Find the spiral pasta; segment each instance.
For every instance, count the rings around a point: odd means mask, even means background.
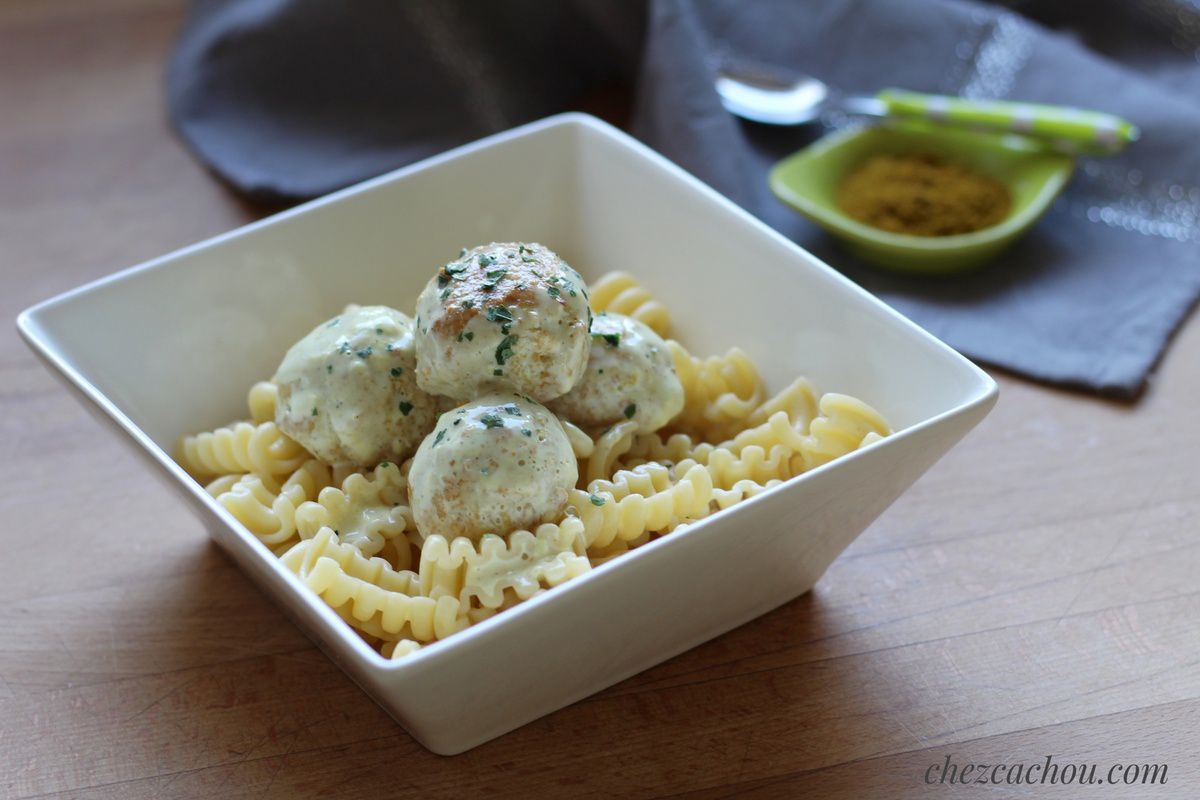
[[[672,428],[703,438],[720,440],[736,432],[758,408],[765,398],[765,387],[757,369],[744,351],[739,348],[731,348],[725,355],[702,358],[694,356],[675,340],[669,340],[667,344],[685,393],[684,409],[671,424]]]
[[[320,529],[326,527],[333,529],[345,544],[356,547],[369,557],[382,552],[386,542],[403,536],[407,530],[415,530],[411,510],[407,504],[407,471],[390,462],[382,462],[369,477],[355,472],[346,477],[340,488],[329,486],[321,490],[315,501],[304,502],[295,511],[296,525],[300,538],[311,538]]]
[[[395,571],[382,559],[366,559],[356,548],[342,544],[330,528],[323,528],[311,539],[302,541],[282,556],[283,563],[295,572],[303,582],[353,625],[378,638],[396,637],[406,634],[419,643],[446,637],[464,628],[468,623],[456,598],[447,595],[437,599],[421,596],[413,591],[419,584],[416,574]]]
[[[713,488],[710,474],[703,465],[694,465],[680,479],[663,490],[650,495],[631,493],[619,499],[608,491],[588,492],[577,490],[569,493],[569,503],[583,524],[584,538],[589,551],[593,548],[604,549],[616,539],[629,542],[649,532],[665,531],[686,520],[707,516]]]
[[[275,384],[268,381],[260,381],[253,385],[248,394],[248,405],[252,422],[256,424],[275,420],[278,398],[278,388]]]
[[[415,652],[421,648],[421,644],[411,639],[402,639],[397,641],[384,642],[381,648],[381,654],[386,658],[390,660],[399,660]]]
[[[274,548],[289,542],[296,536],[296,510],[302,504],[317,497],[318,492],[330,485],[331,476],[329,467],[316,459],[309,459],[280,486],[273,487],[267,484],[271,480],[252,473],[242,475],[228,489],[217,494],[217,501],[265,545]]]
[[[859,399],[843,394],[828,393],[822,396],[819,405],[820,415],[811,422],[809,434],[801,445],[799,455],[802,469],[811,469],[877,441],[891,433],[888,423],[875,409]]]
[[[638,424],[632,421],[625,421],[610,427],[595,440],[592,450],[586,461],[585,468],[580,470],[580,483],[587,485],[596,480],[604,478],[613,473],[620,458],[631,447]]]
[[[631,416],[606,428],[583,430],[560,418],[578,466],[579,479],[561,512],[549,512],[527,530],[499,531],[474,539],[421,533],[409,505],[411,463],[381,463],[369,471],[319,461],[274,425],[279,389],[271,382],[256,382],[247,393],[248,420],[180,439],[177,460],[241,524],[382,657],[395,661],[567,582],[658,537],[684,535],[688,526],[891,434],[884,417],[864,401],[844,394],[819,394],[808,380],[799,377],[771,397],[754,362],[738,347],[718,356],[695,356],[674,339],[666,345],[684,390],[684,409],[657,433],[640,433]],[[628,273],[609,273],[590,286],[591,309],[629,315],[665,337],[672,327],[668,308]]]
[[[665,337],[669,335],[671,327],[670,315],[665,305],[660,302],[631,275],[625,272],[615,271],[606,274],[590,285],[590,304],[593,311],[619,313],[636,319],[649,327],[661,336]]]
[[[303,448],[280,431],[272,420],[256,425],[245,422],[184,438],[180,444],[178,461],[195,478],[214,477],[229,473],[250,472],[264,476],[281,476],[292,472],[301,466],[310,456]]]
[[[486,535],[477,543],[461,536],[449,542],[441,535],[427,537],[422,548],[419,571],[422,593],[434,599],[446,596],[457,597],[465,610],[476,604],[484,608],[498,609],[504,601],[506,591],[511,591],[520,599],[527,599],[541,589],[556,586],[587,571],[591,567],[584,553],[583,524],[577,519],[568,517],[559,524],[546,523],[537,527],[536,531],[516,531],[506,536]]]

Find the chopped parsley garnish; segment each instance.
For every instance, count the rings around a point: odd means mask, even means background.
[[[616,333],[592,333],[591,335],[593,339],[601,339],[606,342],[609,346],[618,347],[620,343],[620,332]]]
[[[459,419],[455,419],[452,424],[457,425],[461,424],[462,420],[460,417]]]
[[[356,350],[355,355],[361,358],[365,359],[371,356],[373,352],[373,348],[371,346],[367,346],[357,351]]]
[[[333,370],[333,365],[331,364],[327,364],[326,368],[327,374],[331,374]]]
[[[398,407],[401,412],[404,416],[408,416],[414,407],[410,402],[406,401],[400,401]]]
[[[446,429],[442,429],[438,431],[438,432],[434,440],[432,447],[436,447],[441,443],[444,438],[446,433]]]
[[[491,265],[496,261],[495,257],[489,254],[481,254],[478,258],[478,263],[480,267],[487,267]]]
[[[318,415],[318,409],[315,405],[312,409],[311,414],[314,417]]]
[[[400,377],[403,373],[403,368],[399,367],[393,367],[390,371],[391,377]]]
[[[560,290],[555,286],[548,286],[547,292],[550,296],[556,298],[560,296]]]
[[[631,403],[625,407],[624,411],[624,415],[627,419],[631,419],[636,414],[637,408],[636,404]]]
[[[519,244],[519,248],[518,248],[520,253],[530,252],[534,252],[533,251],[526,248],[524,244]]]
[[[507,413],[514,416],[521,416],[522,414],[519,408],[515,405],[508,405],[503,407],[503,410]]]
[[[444,288],[448,284],[450,280],[465,280],[464,274],[467,268],[466,265],[451,263],[447,263],[439,272],[437,278],[438,288]]]
[[[498,345],[495,351],[495,357],[496,363],[502,366],[513,356],[513,346],[516,342],[518,337],[515,335],[506,335]]]
[[[505,305],[492,305],[487,308],[486,315],[487,320],[493,322],[499,321],[503,323],[510,323],[515,320],[510,310]]]
[[[493,371],[493,376],[503,376],[503,370],[499,368],[495,368]]]
[[[378,335],[383,335],[383,330],[380,326],[375,328],[375,333]]]
[[[463,247],[460,251],[459,258],[462,258],[466,256],[468,252],[467,248]]]
[[[504,425],[503,419],[497,414],[488,413],[481,416],[479,421],[488,429],[503,427]]]
[[[466,299],[461,302],[461,307],[465,309],[471,309],[474,305],[474,299]]]
[[[605,505],[606,501],[604,497],[594,494],[590,494],[589,499],[592,505],[599,507]]]
[[[532,437],[532,431],[529,429],[521,429],[521,434],[524,436],[528,437]]]
[[[440,298],[443,302],[448,298],[451,293],[451,289],[447,286],[448,287],[444,288],[440,294]]]
[[[474,333],[471,331],[460,331],[457,337],[457,341],[461,342],[465,339],[467,341],[472,341],[474,337]]]
[[[480,285],[481,291],[489,292],[493,291],[496,287],[498,283],[507,273],[506,267],[493,270],[488,270],[486,273],[487,282]]]
[[[533,257],[529,256],[522,256],[521,260],[525,263],[537,263],[537,259]],[[542,277],[539,274],[538,277]]]

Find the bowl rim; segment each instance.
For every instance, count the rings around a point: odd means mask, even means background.
[[[768,185],[777,198],[841,238],[850,238],[910,253],[940,253],[988,246],[1008,237],[1020,234],[1048,211],[1053,200],[1065,187],[1075,171],[1077,161],[1074,157],[1039,148],[1024,137],[1013,134],[988,134],[948,129],[906,128],[900,129],[885,125],[866,125],[832,133],[776,162],[768,172]],[[857,139],[898,130],[907,135],[936,137],[941,136],[971,136],[982,142],[990,142],[995,149],[1031,156],[1042,156],[1059,163],[1031,201],[1024,207],[996,224],[969,233],[930,237],[889,232],[855,220],[836,208],[815,202],[808,194],[797,190],[783,176],[798,166],[816,161]]]
[[[982,405],[994,403],[999,391],[995,381],[967,358],[691,174],[626,133],[590,115],[570,111],[506,130],[399,168],[80,285],[27,308],[15,319],[18,332],[35,354],[104,415],[105,421],[128,436],[143,457],[147,457],[233,532],[269,570],[277,574],[329,630],[332,638],[361,657],[361,668],[377,676],[430,667],[514,622],[563,594],[608,578],[616,567],[606,562],[567,582],[442,640],[430,642],[400,660],[389,660],[363,640],[344,620],[251,534],[105,393],[85,377],[66,355],[58,351],[52,331],[43,324],[46,313],[77,298],[169,264],[186,255],[220,245],[266,227],[424,171],[475,152],[555,128],[583,128],[603,136],[716,204],[766,237],[802,256],[845,290],[866,300],[872,309],[913,332],[923,342],[975,378],[967,399],[940,413],[905,428],[873,444],[776,485],[729,508],[688,525],[687,533],[709,527],[715,518],[722,524],[740,510],[795,487],[799,481],[913,436]],[[612,559],[618,564],[685,544],[688,537],[666,536],[646,543],[621,559]]]

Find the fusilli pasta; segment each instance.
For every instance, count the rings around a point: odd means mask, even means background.
[[[619,313],[633,318],[645,324],[661,336],[665,337],[669,335],[671,326],[670,315],[665,305],[660,302],[631,275],[627,273],[618,271],[608,273],[590,285],[590,305],[594,311]]]

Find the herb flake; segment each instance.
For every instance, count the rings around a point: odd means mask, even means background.
[[[487,320],[491,322],[499,321],[503,323],[512,323],[514,318],[510,310],[505,305],[492,305],[487,308],[485,315]]]
[[[593,339],[601,339],[607,343],[610,347],[618,347],[620,343],[620,332],[615,333],[592,333],[591,335]]]
[[[498,345],[495,351],[495,359],[497,364],[503,366],[513,355],[513,346],[519,337],[510,334],[505,336]]]

